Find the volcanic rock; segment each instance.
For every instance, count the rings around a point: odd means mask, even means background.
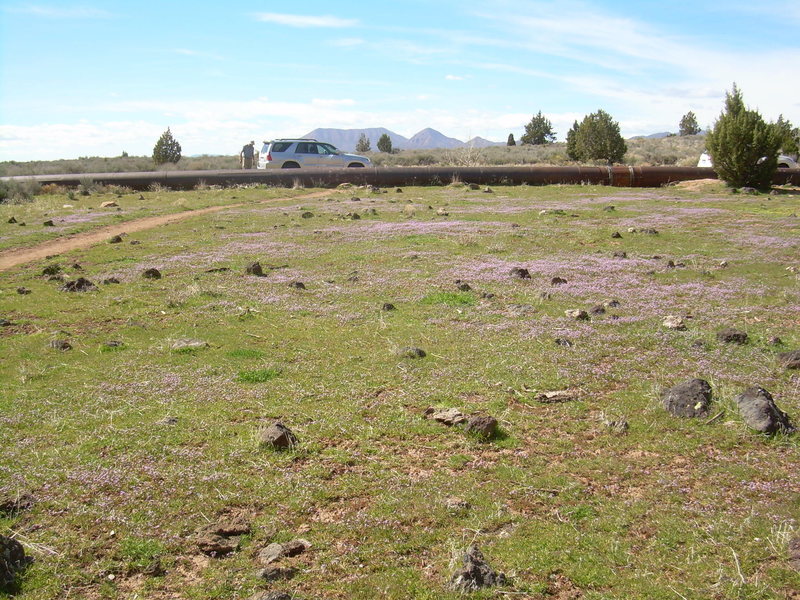
[[[264,273],[262,267],[258,261],[246,265],[245,270],[246,274],[262,277],[264,276]]]
[[[563,278],[556,276],[551,279],[551,285],[554,286],[562,285],[567,283],[567,280]]]
[[[573,345],[573,341],[572,343],[569,339],[563,338],[556,338],[554,341],[555,344],[559,346],[566,347],[572,347]]]
[[[47,220],[43,222],[43,226],[48,227],[54,227],[55,225],[53,221],[51,220]]]
[[[171,350],[176,351],[183,351],[203,349],[209,346],[208,342],[201,340],[189,338],[183,338],[175,341],[171,346]]]
[[[589,316],[587,312],[583,310],[577,309],[570,309],[565,311],[565,316],[578,320],[589,320]]]
[[[477,416],[470,417],[465,426],[465,431],[476,434],[480,437],[487,439],[491,438],[496,434],[498,422],[494,417],[477,415]]]
[[[109,244],[117,244],[122,243],[123,239],[120,235],[116,235],[109,239]]]
[[[143,278],[156,280],[161,279],[162,275],[158,269],[154,268],[150,268],[141,273]]]
[[[61,287],[61,292],[89,292],[97,289],[97,286],[84,277],[79,277],[74,281],[69,281]]]
[[[200,551],[210,556],[220,556],[228,554],[238,549],[240,536],[251,532],[250,515],[243,510],[234,510],[220,516],[217,522],[206,526],[199,530],[195,542]]]
[[[20,295],[27,295],[31,293],[31,290],[25,287],[17,287],[16,292]]]
[[[52,340],[49,344],[51,348],[62,351],[67,351],[72,349],[71,345],[68,341],[64,340]]]
[[[577,393],[567,390],[559,390],[555,391],[545,392],[537,395],[535,399],[541,403],[560,403],[578,400]]]
[[[725,343],[733,343],[741,345],[746,343],[748,338],[747,333],[733,328],[727,328],[717,332],[716,337],[718,341]]]
[[[8,224],[16,224],[17,222],[17,220],[12,215],[7,221]]]
[[[309,211],[306,211],[301,214],[301,218],[306,219],[312,218],[314,215],[313,213]]]
[[[442,409],[436,410],[438,409],[428,408],[425,413],[426,417],[449,426],[460,424],[467,422],[467,417],[456,408]]]
[[[118,284],[121,282],[115,277],[109,277],[111,278],[107,278],[102,281],[102,284],[107,285],[114,284]]]
[[[681,331],[685,330],[686,328],[685,322],[683,318],[678,316],[667,316],[663,321],[663,326],[669,329]]]
[[[785,367],[789,369],[800,369],[800,350],[796,350],[792,351],[778,354],[778,359],[781,364]]]
[[[707,416],[712,397],[712,389],[707,381],[695,378],[676,385],[663,392],[661,398],[664,408],[674,416],[694,418]]]
[[[392,311],[396,310],[396,307],[391,303],[386,302],[382,306],[382,310],[385,311]]]
[[[616,251],[613,253],[613,257],[623,259],[627,258],[627,253],[624,251]]]
[[[287,427],[278,421],[273,424],[259,433],[259,445],[266,446],[276,449],[284,449],[293,447],[298,444],[298,440],[295,434]]]
[[[770,393],[761,387],[755,386],[747,389],[736,398],[742,418],[749,427],[763,433],[773,434],[780,431],[787,433],[795,431],[795,427],[791,424],[789,417],[776,406]]]
[[[605,308],[602,304],[598,304],[593,307],[589,311],[591,315],[602,315],[606,313],[606,309]]]
[[[13,587],[16,582],[16,576],[20,572],[33,560],[26,556],[23,547],[17,540],[1,535],[0,536],[0,590]]]
[[[531,275],[527,269],[519,267],[515,267],[511,269],[510,274],[513,277],[521,279],[531,279]]]
[[[294,577],[297,573],[297,569],[290,567],[281,567],[274,565],[271,565],[259,570],[256,575],[260,578],[266,581],[288,580]]]
[[[13,325],[13,323],[9,320],[4,318],[0,318],[0,327],[7,327]]]
[[[423,349],[415,347],[406,347],[399,350],[398,353],[399,356],[405,358],[423,358],[427,356],[427,353]]]
[[[100,208],[103,208],[118,207],[118,204],[114,201],[105,201],[100,204]]]
[[[491,568],[476,545],[471,545],[462,558],[463,567],[454,573],[450,581],[450,585],[451,589],[464,592],[476,591],[482,588],[505,585],[507,580],[504,574],[495,572]]]
[[[302,282],[298,281],[294,281],[289,283],[289,287],[296,289],[305,290],[306,288],[305,284]]]
[[[611,238],[616,239],[621,239],[622,237],[622,235],[618,232],[614,232],[613,234],[612,232]]]

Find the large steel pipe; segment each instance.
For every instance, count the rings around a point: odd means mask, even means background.
[[[518,185],[579,184],[609,185],[619,187],[658,187],[674,182],[718,177],[712,168],[684,167],[638,167],[624,166],[604,167],[580,166],[558,167],[515,166],[511,167],[397,167],[375,168],[255,170],[164,171],[125,173],[99,173],[2,177],[7,181],[37,181],[42,184],[53,184],[75,186],[88,179],[100,184],[124,186],[139,190],[145,190],[155,185],[178,189],[191,189],[201,184],[227,186],[247,184],[263,184],[276,186],[333,187],[343,183],[384,187],[445,185],[454,181],[484,185]],[[800,185],[800,169],[778,169],[772,183]]]

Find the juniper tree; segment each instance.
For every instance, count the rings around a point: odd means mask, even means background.
[[[695,135],[700,132],[700,128],[697,122],[696,116],[691,110],[681,118],[679,125],[679,136]]]
[[[622,162],[624,156],[627,151],[627,146],[620,133],[619,124],[613,120],[609,114],[602,110],[598,111],[585,117],[573,134],[575,160],[588,161],[602,160],[609,164]],[[570,150],[570,141],[568,136],[568,154]]]
[[[153,160],[156,165],[160,165],[166,163],[177,163],[181,158],[181,145],[173,138],[169,127],[161,136],[155,145],[153,151]]]
[[[510,133],[507,140],[507,146],[516,146],[516,142],[513,133]]]
[[[390,138],[387,133],[382,134],[377,143],[377,147],[380,152],[391,153],[392,151],[392,143]]]
[[[766,123],[757,111],[748,109],[744,103],[741,92],[734,82],[732,91],[726,93],[725,107],[707,137],[706,144],[713,161],[713,166],[719,177],[731,187],[753,187],[759,189],[766,189],[770,187],[773,174],[777,167],[777,157],[781,142],[776,125]]]
[[[358,141],[356,147],[356,152],[368,152],[371,150],[371,146],[369,138],[367,137],[365,133],[361,133]]]
[[[554,142],[556,138],[555,132],[553,131],[551,122],[539,111],[525,127],[525,132],[520,139],[521,144],[540,145],[549,144]]]

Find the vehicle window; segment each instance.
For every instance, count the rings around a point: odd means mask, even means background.
[[[275,152],[279,153],[284,152],[291,146],[291,142],[275,142],[272,146],[271,152]]]
[[[299,142],[296,149],[296,153],[305,154],[318,154],[316,144],[305,142]]]
[[[338,152],[336,148],[330,144],[326,144],[320,143],[318,145],[320,154],[325,154],[334,155]]]

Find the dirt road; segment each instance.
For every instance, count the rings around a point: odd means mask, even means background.
[[[18,265],[75,250],[89,247],[93,245],[106,242],[115,235],[128,234],[178,222],[197,216],[218,212],[227,209],[244,206],[249,203],[239,203],[227,205],[216,206],[167,215],[138,219],[121,224],[106,226],[90,231],[55,239],[30,247],[11,249],[0,252],[0,272],[8,270]],[[261,201],[266,203],[284,200],[296,200],[313,198],[332,194],[329,190],[288,198],[277,198]]]

